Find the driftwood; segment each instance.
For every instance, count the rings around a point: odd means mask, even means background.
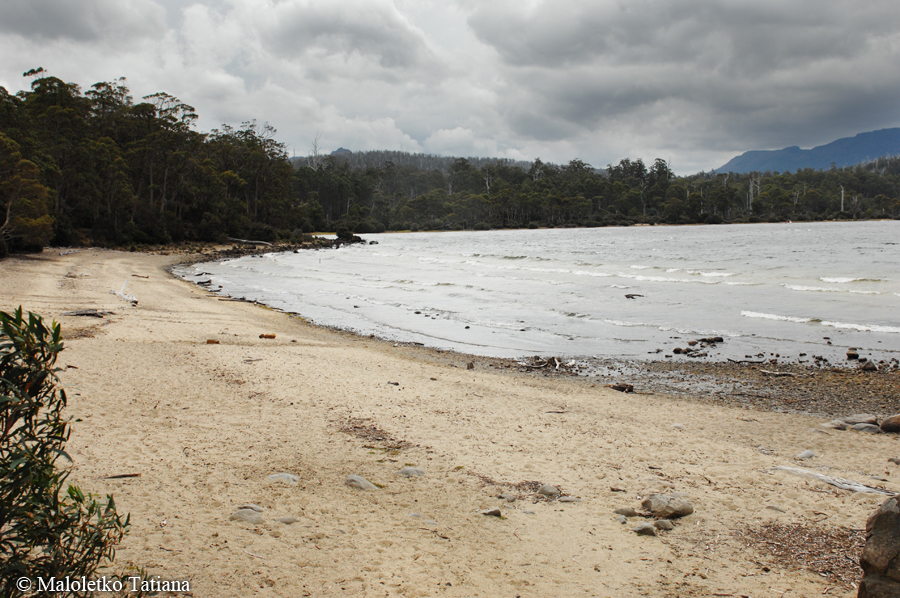
[[[607,384],[606,387],[611,388],[618,391],[628,393],[634,393],[633,385],[622,383],[617,383],[615,384]]]
[[[799,468],[780,466],[776,466],[775,470],[781,470],[794,475],[815,479],[826,483],[841,489],[863,493],[879,494],[889,496],[894,496],[898,494],[881,488],[877,488],[850,480],[829,476],[816,472]]]
[[[136,478],[141,477],[142,473],[130,473],[126,474],[120,474],[108,476],[103,479],[115,479],[132,478]]]
[[[106,310],[88,309],[78,310],[64,313],[60,315],[67,316],[76,316],[93,317],[102,318],[106,315],[113,315],[116,313],[111,311]]]
[[[743,364],[741,363],[755,364],[759,364],[766,363],[766,361],[764,360],[736,360],[729,358],[726,360],[732,363],[734,363]]]
[[[132,274],[132,277],[142,278],[145,279],[149,279],[149,276],[143,275]]]
[[[637,297],[644,297],[643,295],[637,294],[627,294],[624,296],[628,299],[633,299]]]
[[[253,240],[249,240],[227,237],[228,241],[229,240],[246,244],[272,246],[273,244],[268,242]]]
[[[780,372],[764,370],[760,369],[759,371],[762,373],[779,377],[794,377],[799,374],[787,372]]]

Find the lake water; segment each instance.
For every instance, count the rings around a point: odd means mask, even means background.
[[[515,357],[530,355],[585,356],[637,359],[664,359],[691,339],[713,336],[724,337],[707,359],[743,358],[776,352],[795,360],[803,353],[843,362],[848,347],[857,347],[861,355],[880,359],[900,356],[900,221],[855,223],[815,223],[384,234],[365,236],[379,244],[243,258],[191,266],[178,271],[189,280],[212,280],[223,294],[255,300],[302,315],[313,322],[391,339],[486,356]]]

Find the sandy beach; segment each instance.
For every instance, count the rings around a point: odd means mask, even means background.
[[[887,459],[900,456],[896,436],[825,430],[823,418],[645,392],[624,394],[578,377],[547,377],[489,366],[467,357],[320,329],[297,317],[247,303],[225,301],[199,287],[172,277],[165,269],[183,257],[85,249],[63,256],[57,250],[0,261],[0,310],[21,306],[61,323],[66,347],[58,363],[74,421],[68,449],[75,465],[70,481],[95,494],[114,494],[120,512],[131,514],[132,530],[118,550],[115,570],[138,565],[165,580],[190,580],[192,596],[438,596],[455,597],[610,596],[856,596],[851,583],[814,569],[823,554],[772,556],[784,537],[825,538],[829,559],[852,564],[859,552],[844,537],[858,538],[868,516],[886,496],[844,490],[776,468],[793,466],[897,492],[900,469]],[[634,507],[653,492],[678,492],[692,502],[695,511],[655,537],[634,534],[640,515],[620,524],[615,508]],[[245,503],[261,507],[262,523],[235,522],[228,518]],[[539,484],[552,484],[573,502],[546,498],[533,493]],[[366,492],[344,484],[348,475],[360,475],[378,486]],[[64,312],[93,308],[115,312],[102,318],[63,316]],[[134,306],[111,293],[125,282],[139,302]],[[422,469],[424,477],[405,477],[396,473],[406,465]],[[279,472],[296,476],[297,483],[267,478]],[[794,457],[807,449],[817,456],[800,461]],[[502,517],[481,514],[499,507]],[[124,473],[140,477],[106,479]]]

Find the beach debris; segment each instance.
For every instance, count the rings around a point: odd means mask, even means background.
[[[795,373],[785,372],[772,371],[760,369],[758,371],[761,373],[778,377],[796,377],[798,374]]]
[[[389,381],[388,380],[388,384],[391,385],[395,386],[399,386],[399,382]]]
[[[476,367],[475,366],[474,362],[468,362],[466,366],[467,370],[472,370]]]
[[[70,254],[74,254],[79,252],[79,250],[65,250],[67,251],[60,252],[59,255],[61,256],[65,256]]]
[[[264,339],[274,339],[276,338],[276,334],[270,333],[264,333],[259,335],[259,338]]]
[[[110,290],[110,294],[114,294],[124,301],[128,301],[134,305],[138,305],[138,299],[132,294],[126,294],[125,289],[128,281],[126,280],[123,284],[120,291]]]
[[[142,473],[127,473],[125,474],[117,474],[105,477],[104,479],[120,479],[133,478],[137,478],[141,477]]]
[[[538,489],[537,494],[550,497],[557,496],[561,494],[560,490],[556,487],[552,485],[548,484],[544,484]]]
[[[91,317],[102,318],[106,315],[115,315],[115,312],[106,310],[90,309],[85,309],[81,310],[77,310],[63,313],[62,316],[70,316]]]
[[[652,523],[645,522],[632,529],[637,535],[656,536],[656,529]]]
[[[624,383],[617,383],[613,384],[608,384],[605,386],[614,390],[626,393],[633,393],[634,391],[633,385]]]
[[[674,529],[674,524],[668,519],[661,519],[653,522],[653,526],[660,530],[666,531],[670,531]]]
[[[627,294],[624,296],[628,299],[634,299],[638,297],[644,297],[643,295],[637,294]]]
[[[895,492],[889,491],[881,488],[877,488],[847,479],[829,476],[816,472],[799,468],[783,466],[775,466],[774,470],[781,470],[794,475],[818,480],[838,488],[855,492],[865,493],[880,494],[890,496],[896,496]]]
[[[263,515],[259,512],[253,509],[247,508],[240,508],[228,517],[230,521],[239,521],[249,523],[256,525],[263,523],[264,519]]]
[[[293,474],[287,473],[278,473],[266,476],[269,481],[279,481],[287,483],[291,485],[295,485],[299,481],[299,477]]]
[[[145,279],[149,279],[149,275],[142,275],[132,274],[132,277],[135,277]]]
[[[611,492],[616,492],[623,493],[627,492],[627,490],[619,487],[612,486],[610,489]]]
[[[614,510],[614,513],[620,515],[627,517],[634,517],[639,516],[637,512],[634,508],[630,507],[619,507]]]
[[[850,429],[854,431],[876,434],[880,434],[884,432],[879,426],[874,424],[869,424],[861,423],[853,425]]]
[[[680,496],[654,493],[650,495],[640,503],[644,509],[656,517],[663,518],[683,517],[692,514],[694,511],[692,503],[688,500]]]
[[[900,582],[896,578],[896,573],[900,560],[900,506],[896,497],[886,500],[866,521],[866,541],[859,562],[864,573],[859,587],[859,596],[900,596]]]
[[[215,339],[207,339],[205,344],[212,345],[220,344],[220,341]]]
[[[889,417],[884,418],[881,423],[881,429],[885,432],[900,433],[900,413],[896,414]]]
[[[502,517],[502,514],[499,508],[493,508],[495,509],[485,510],[487,511],[482,511],[482,515],[488,516],[499,517],[497,518]]]
[[[517,496],[514,494],[501,493],[503,494],[498,495],[498,499],[504,500],[507,502],[514,502],[517,500]]]
[[[619,515],[616,519],[619,523],[624,525],[625,524],[629,521],[628,520],[624,515]]]
[[[356,475],[350,475],[345,479],[344,484],[362,490],[374,490],[378,488],[373,484],[364,478],[360,476]]]
[[[423,470],[416,467],[410,466],[406,466],[402,468],[397,472],[400,476],[410,477],[420,477],[425,475]]]
[[[285,517],[279,517],[275,519],[275,521],[286,525],[290,525],[301,520],[295,517],[287,516]]]
[[[857,360],[859,359],[859,355],[856,348],[849,348],[846,354],[847,360]]]
[[[574,503],[581,502],[581,498],[573,496],[563,496],[559,498],[559,502],[562,503]]]
[[[802,460],[804,460],[812,458],[816,456],[816,455],[813,451],[809,450],[805,450],[795,456],[795,459]]]
[[[898,465],[900,465],[900,458],[894,457],[892,457],[888,459],[888,462]]]
[[[236,507],[239,509],[250,509],[262,513],[265,509],[262,507],[253,503],[246,503]]]

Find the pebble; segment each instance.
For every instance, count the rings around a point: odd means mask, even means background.
[[[615,509],[614,513],[628,517],[634,517],[638,515],[637,511],[631,507],[622,507]]]
[[[500,517],[503,515],[502,514],[499,508],[494,508],[496,509],[485,510],[487,511],[482,511],[482,514],[486,516]]]
[[[892,457],[888,459],[889,462],[895,464],[900,465],[900,458]]]
[[[264,511],[264,508],[258,505],[251,503],[246,503],[237,507],[237,509],[250,509],[260,513]]]
[[[437,522],[433,520],[429,519],[423,519],[423,523],[431,525],[437,525]]]
[[[860,369],[863,371],[876,371],[879,369],[878,368],[874,362],[870,361],[866,361],[861,367]]]
[[[424,476],[424,471],[420,469],[415,467],[408,466],[403,468],[398,471],[399,475],[407,477],[419,477]]]
[[[344,483],[349,486],[357,488],[363,490],[374,490],[378,488],[373,484],[364,478],[360,476],[356,475],[351,475],[346,478]]]
[[[267,479],[271,481],[281,481],[287,483],[291,485],[298,483],[299,477],[295,475],[288,473],[278,473],[267,476]]]
[[[418,513],[413,512],[415,513],[409,513],[409,517],[416,518],[421,518],[422,516]]]
[[[859,423],[851,426],[850,430],[875,434],[879,434],[883,433],[882,429],[878,426],[873,424],[863,423]]]
[[[543,484],[540,488],[537,493],[541,495],[548,496],[555,496],[560,494],[559,489],[552,485],[548,484]]]
[[[251,508],[241,508],[234,512],[228,519],[232,521],[241,521],[253,524],[262,524],[264,519],[261,513]]]
[[[813,451],[809,450],[805,450],[797,455],[796,455],[795,459],[798,459],[803,460],[812,458],[816,456],[816,455]]]
[[[682,430],[684,429],[684,425],[679,423],[675,423],[677,424],[673,424],[672,427],[673,429]]]
[[[508,502],[513,502],[517,499],[516,495],[512,494],[500,494],[498,497],[499,499],[504,500]]]
[[[564,496],[559,499],[560,504],[561,503],[572,503],[581,502],[581,499],[577,497],[571,496]]]
[[[276,522],[282,523],[288,525],[290,525],[299,521],[299,519],[294,517],[280,517],[275,519]]]
[[[666,531],[670,531],[674,529],[674,524],[670,520],[666,519],[662,519],[654,522],[653,524],[657,529]]]
[[[537,514],[533,511],[529,510],[524,510],[523,513],[527,515],[533,515]]]
[[[621,524],[626,524],[628,520],[627,519],[624,515],[619,515],[616,520]]]
[[[653,524],[645,522],[632,529],[636,534],[641,535],[656,536],[656,529]]]

